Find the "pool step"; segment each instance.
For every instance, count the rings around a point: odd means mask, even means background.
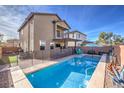
[[[76,88],[85,87],[87,85],[84,85],[83,81],[85,77],[85,76],[86,75],[75,72],[71,72],[70,74],[61,87],[62,88]]]

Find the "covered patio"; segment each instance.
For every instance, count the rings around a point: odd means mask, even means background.
[[[74,48],[76,48],[76,44],[78,41],[82,41],[81,40],[69,38],[65,38],[61,39],[53,39],[53,41],[58,42],[63,42],[65,44],[63,45],[67,47],[67,42],[72,41],[70,42],[75,42],[75,44]]]

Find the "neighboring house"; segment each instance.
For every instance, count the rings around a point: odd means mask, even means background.
[[[56,14],[40,13],[31,13],[26,19],[19,29],[18,32],[19,32],[20,44],[20,45],[24,52],[28,52],[32,51],[36,53],[35,57],[40,58],[41,58],[42,51],[40,50],[42,50],[46,51],[44,55],[47,55],[48,58],[50,55],[50,50],[55,48],[66,47],[67,47],[68,40],[69,41],[74,41],[74,39],[69,39],[69,33],[68,35],[66,34],[65,36],[65,33],[69,32],[70,26]]]
[[[5,47],[19,47],[20,41],[19,43],[19,39],[8,39],[7,41],[3,42],[1,42],[0,46]]]
[[[6,46],[9,47],[19,47],[20,41],[19,43],[19,39],[8,39],[6,42]]]
[[[78,40],[80,40],[76,42],[76,46],[81,46],[82,42],[86,40],[87,36],[87,35],[78,31],[71,31],[73,32],[69,32],[69,38]],[[75,46],[75,42],[73,41],[69,41],[68,44],[68,46]]]

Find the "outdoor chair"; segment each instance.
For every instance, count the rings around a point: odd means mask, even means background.
[[[93,50],[88,50],[88,52],[86,53],[91,54],[95,54],[97,53]]]
[[[18,60],[17,56],[10,56],[8,57],[10,65],[11,66],[15,66],[13,65],[18,64]]]
[[[77,48],[79,49],[76,49],[76,54],[82,54],[83,53],[81,49]]]

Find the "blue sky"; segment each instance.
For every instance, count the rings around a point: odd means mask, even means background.
[[[98,37],[99,33],[103,31],[108,32],[112,32],[120,35],[124,37],[124,6],[85,6],[81,5],[83,6],[0,6],[0,33],[3,33],[5,36],[5,38],[18,38],[18,35],[17,30],[27,16],[30,12],[41,12],[54,13],[58,14],[61,18],[67,21],[67,22],[71,27],[72,28],[71,31],[76,30],[78,30],[88,35],[87,36],[88,40],[95,41]]]

